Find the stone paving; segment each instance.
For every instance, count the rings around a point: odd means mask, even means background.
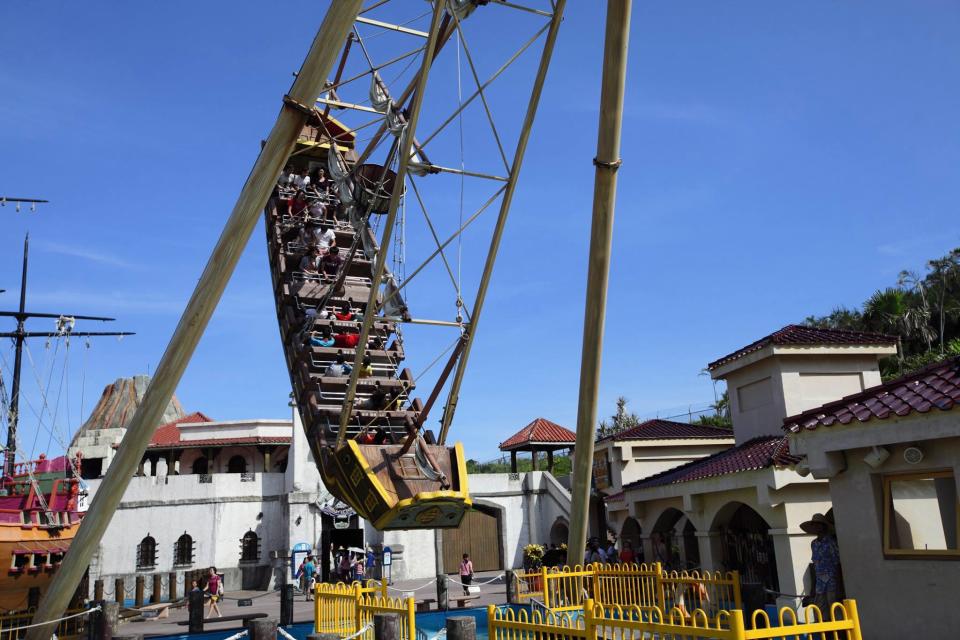
[[[226,593],[225,598],[219,605],[223,616],[265,613],[271,618],[279,619],[280,607],[280,591],[235,591]],[[141,634],[145,636],[187,634],[187,626],[177,624],[188,619],[187,607],[169,608],[169,617],[124,623],[121,627],[121,634]],[[406,597],[406,593],[412,592],[417,601],[432,600],[429,604],[431,612],[437,610],[437,592],[434,581],[421,579],[394,583],[389,588],[389,595],[393,597]],[[506,586],[503,576],[491,583],[481,585],[480,597],[464,604],[468,607],[477,607],[506,603]],[[312,622],[314,618],[314,604],[297,591],[294,600],[294,619],[295,623]],[[242,626],[242,622],[235,620],[221,623],[205,623],[204,631],[213,631],[235,629]],[[476,573],[475,583],[484,583],[498,577],[499,572]],[[462,594],[460,583],[448,582],[449,593],[451,597]],[[238,607],[237,599],[253,599],[252,606]],[[457,605],[451,601],[450,608],[455,609]],[[447,576],[455,581],[457,576]]]

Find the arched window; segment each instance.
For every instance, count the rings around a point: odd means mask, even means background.
[[[155,566],[157,557],[156,548],[156,542],[154,538],[148,534],[148,535],[142,539],[140,543],[137,547],[136,561],[137,569],[151,569]]]
[[[194,544],[191,536],[185,532],[179,538],[175,544],[174,553],[174,564],[179,566],[192,565],[194,558]]]
[[[255,562],[259,560],[260,556],[260,539],[256,533],[251,530],[245,533],[241,541],[241,562]]]
[[[228,462],[228,467],[227,469],[228,473],[246,473],[247,467],[246,460],[241,455],[234,455]]]
[[[207,474],[209,473],[209,465],[207,457],[199,457],[192,462],[191,472],[196,475]]]

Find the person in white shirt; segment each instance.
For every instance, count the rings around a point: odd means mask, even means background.
[[[336,246],[336,235],[331,226],[324,229],[318,225],[315,229],[316,243],[325,253],[327,251],[332,247]]]
[[[294,187],[299,190],[306,190],[310,183],[310,178],[308,174],[308,170],[305,166],[298,174],[292,176],[293,184]]]

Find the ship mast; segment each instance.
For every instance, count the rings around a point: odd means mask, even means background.
[[[23,347],[28,338],[49,338],[64,335],[83,337],[102,336],[119,336],[134,335],[130,332],[72,332],[64,322],[78,319],[108,322],[115,319],[106,317],[31,312],[26,311],[26,299],[29,249],[29,234],[26,234],[24,244],[19,303],[18,311],[0,311],[0,317],[10,317],[16,319],[16,329],[12,332],[0,332],[0,338],[11,338],[14,342],[15,353],[11,387],[11,394],[8,417],[8,430],[2,472],[2,477],[12,477],[14,473],[16,454],[16,438],[19,419],[19,408]],[[52,318],[58,320],[58,330],[54,332],[35,332],[26,330],[26,321],[30,318]]]

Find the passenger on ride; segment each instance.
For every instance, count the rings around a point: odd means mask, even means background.
[[[322,347],[330,347],[335,345],[335,339],[329,326],[324,326],[319,333],[319,335],[315,334],[310,338],[311,345]]]
[[[352,367],[346,363],[344,355],[342,351],[339,351],[334,362],[328,366],[324,374],[327,377],[344,377],[349,376],[352,372]]]
[[[341,305],[340,310],[334,312],[336,319],[340,321],[349,321],[353,319],[353,312],[350,299]]]
[[[359,342],[359,334],[353,333],[339,333],[334,336],[335,346],[342,348],[355,348]]]
[[[357,435],[356,440],[359,444],[375,444],[376,436],[374,432],[365,428]]]
[[[359,378],[365,378],[373,376],[374,372],[372,365],[371,356],[365,353],[362,364],[359,370],[358,375]]]
[[[298,173],[293,176],[293,186],[299,190],[305,190],[310,184],[310,180],[308,167],[304,166]]]
[[[311,224],[305,224],[300,229],[298,236],[299,243],[305,247],[310,248],[316,246],[316,238],[315,225]]]
[[[300,260],[299,270],[306,274],[318,274],[319,270],[319,266],[323,256],[319,247],[314,247]]]
[[[320,262],[320,270],[326,275],[332,278],[336,277],[343,263],[343,259],[339,254],[339,247],[333,246],[325,256],[324,255]]]
[[[314,199],[310,200],[309,209],[309,217],[313,220],[324,220],[326,217],[326,206],[321,201],[314,191]]]
[[[291,201],[289,207],[290,214],[295,217],[306,217],[309,207],[309,203],[307,199],[306,194],[303,190],[298,189]]]
[[[384,410],[386,407],[388,402],[389,396],[388,392],[382,388],[381,383],[377,380],[374,390],[363,405],[364,408],[377,411]]]
[[[315,237],[314,242],[323,249],[328,250],[335,246],[336,246],[336,235],[332,227],[328,227],[325,229],[320,225],[314,225],[313,232]]]
[[[287,165],[281,172],[278,181],[278,186],[283,189],[283,188],[287,188],[292,178],[295,174],[291,165]]]
[[[325,172],[324,168],[319,168],[316,174],[316,179],[314,185],[315,189],[322,194],[325,194],[329,190],[330,182],[327,178]]]

